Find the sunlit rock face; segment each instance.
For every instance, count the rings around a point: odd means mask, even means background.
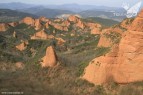
[[[71,22],[75,23],[77,27],[78,27],[82,29],[86,28],[85,27],[85,24],[83,23],[79,17],[72,15],[70,16],[69,16],[68,20]]]
[[[120,43],[119,48],[117,63],[117,65],[115,69],[116,73],[114,73],[114,78],[116,82],[121,83],[128,83],[138,81],[142,81],[143,79],[143,47],[142,49],[143,45],[143,32],[135,31],[129,31],[126,33],[125,34]]]
[[[34,26],[35,20],[31,17],[26,17],[20,22],[27,24],[27,25],[31,25]]]
[[[119,44],[115,44],[111,47],[111,51],[105,55],[97,58],[93,59],[85,69],[85,71],[82,77],[82,78],[87,80],[90,82],[95,84],[95,85],[107,83],[110,81],[113,81],[117,83],[122,83],[120,84],[135,82],[139,81],[143,81],[143,26],[143,10],[142,10],[135,19],[132,23],[129,23],[129,27],[125,25],[124,28],[125,26],[128,30],[123,33],[122,32],[122,37]],[[109,43],[105,37],[101,37],[99,43],[99,44],[107,46],[109,45]]]
[[[129,29],[130,30],[143,32],[143,8],[141,11],[134,20],[131,25]]]
[[[48,46],[50,47],[47,47],[45,56],[42,58],[42,62],[41,63],[42,67],[52,67],[56,66],[58,61],[57,56],[52,46]]]
[[[45,40],[49,38],[48,34],[43,30],[40,31],[36,33],[32,36],[31,35],[31,39],[45,39]]]
[[[98,58],[96,58],[90,62],[88,66],[87,66],[85,70],[85,75],[84,73],[83,78],[91,82],[92,83],[97,84],[101,84],[106,83],[112,79],[114,81],[118,83],[128,83],[132,82],[141,81],[143,80],[143,43],[143,32],[131,31],[127,31],[123,36],[119,45],[120,46],[114,47],[112,47],[112,51],[106,55]]]

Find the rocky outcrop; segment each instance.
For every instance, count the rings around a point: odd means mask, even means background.
[[[68,20],[71,22],[75,23],[76,26],[82,29],[86,28],[85,27],[85,24],[81,21],[79,17],[72,15],[70,16],[69,16]]]
[[[84,23],[80,20],[79,19],[76,25],[78,27],[82,29],[84,29],[85,26]]]
[[[45,56],[42,58],[42,62],[41,63],[42,67],[52,67],[56,66],[58,61],[57,56],[52,46],[48,46],[50,47],[47,47]]]
[[[61,18],[57,18],[53,21],[56,23],[60,23],[64,21],[65,20]]]
[[[59,42],[56,44],[60,45],[63,45],[66,41],[61,38],[54,38]]]
[[[68,20],[71,22],[77,23],[79,19],[79,18],[73,15],[72,15],[68,17]]]
[[[0,32],[3,32],[7,30],[8,28],[8,26],[6,24],[2,23],[0,23]]]
[[[68,27],[62,26],[59,24],[57,24],[53,23],[52,26],[56,29],[63,31],[68,31]]]
[[[24,63],[20,62],[17,62],[15,65],[17,69],[24,69],[25,65],[24,67]]]
[[[12,22],[7,24],[9,24],[9,25],[14,27],[19,24],[17,23],[19,22]]]
[[[143,79],[143,42],[142,44],[143,40],[143,32],[135,31],[128,31],[123,37],[120,43],[119,47],[119,51],[118,55],[117,64],[115,68],[115,73],[113,74],[114,76],[114,80],[119,83],[128,83],[138,81],[142,81]]]
[[[116,31],[119,29],[115,30],[114,28],[112,31],[110,27],[109,29],[105,29],[100,32],[100,38],[98,43],[98,47],[111,47],[115,44],[118,44],[120,42],[123,32],[124,31]]]
[[[94,28],[91,30],[91,34],[100,34],[101,32],[100,33],[100,28]]]
[[[68,20],[66,20],[62,22],[61,25],[67,27],[69,27],[70,23]]]
[[[46,28],[49,29],[49,22],[46,22],[45,25]]]
[[[43,30],[40,31],[34,34],[31,38],[32,39],[48,39],[48,34]]]
[[[121,27],[127,30],[129,29],[134,19],[132,18],[128,18],[124,20],[120,23],[120,27]]]
[[[22,21],[22,23],[26,23],[25,24],[34,26],[35,20],[33,18],[29,17],[25,17]]]
[[[17,36],[16,32],[14,30],[13,35],[13,37],[16,38]]]
[[[35,25],[35,30],[39,30],[42,26],[40,20],[38,19],[36,19],[34,25],[35,23],[34,27]]]
[[[141,11],[134,20],[131,25],[129,29],[130,30],[143,32],[143,8]]]
[[[102,34],[100,39],[99,44],[102,44],[103,46],[107,46],[109,45],[109,42],[107,42],[107,39],[104,39],[110,37],[114,38],[116,36],[108,35],[109,32],[107,31],[112,30],[112,33],[117,33],[122,35],[122,39],[121,39],[119,44],[112,44],[112,48],[111,52],[103,56],[96,58],[90,62],[88,66],[86,67],[85,72],[82,78],[87,80],[92,83],[97,84],[101,84],[106,83],[109,81],[113,81],[119,83],[128,83],[140,81],[143,81],[143,39],[143,9],[133,21],[133,19],[129,19],[125,20],[121,23],[119,28],[117,28],[118,26],[113,28],[113,27],[104,31],[103,33],[106,33],[105,37],[101,37],[104,35]],[[121,27],[128,30],[124,32],[123,34],[123,31],[120,27]],[[120,32],[117,30],[121,30]],[[106,44],[107,44],[108,43],[108,45],[103,45]]]
[[[50,20],[45,17],[40,17],[40,19],[39,17],[40,21],[45,22],[49,22]]]
[[[83,75],[83,79],[85,79],[91,82],[92,83],[97,84],[101,84],[106,83],[111,80],[116,82],[119,83],[127,83],[139,81],[143,81],[143,44],[143,32],[135,31],[127,31],[123,36],[119,45],[120,46],[113,46],[111,52],[104,56],[102,56],[98,58],[96,58],[90,62],[88,66],[87,66],[85,70],[85,74]]]
[[[17,45],[16,48],[21,51],[25,50],[27,48],[28,42],[29,41],[21,41],[21,44]]]
[[[84,74],[82,78],[88,80],[90,82],[96,84],[94,85],[99,85],[107,82],[111,80],[108,80],[112,78],[112,75],[115,62],[117,58],[118,46],[114,46],[111,51],[110,53],[109,53],[104,56],[103,56],[93,59],[85,69]]]
[[[87,23],[85,24],[87,28],[88,27],[91,29],[97,28],[101,28],[102,26],[100,24],[94,23]]]
[[[106,35],[102,34],[101,33],[100,38],[98,43],[98,47],[111,47],[113,43],[112,42],[109,38],[106,37]]]

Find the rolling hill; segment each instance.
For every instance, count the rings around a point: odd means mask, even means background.
[[[35,14],[33,15],[44,16],[49,18],[53,18],[59,15],[64,14],[74,14],[74,12],[67,10],[56,9],[52,9],[41,7],[32,7],[34,8],[30,8],[21,10],[19,11]]]
[[[37,17],[38,17],[38,16],[28,13],[20,12],[16,10],[4,9],[0,9],[0,22],[10,22],[19,20],[27,16],[34,17],[34,18]]]

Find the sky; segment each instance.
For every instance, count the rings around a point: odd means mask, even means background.
[[[44,5],[49,5],[54,4],[54,5],[69,4],[73,4],[74,3],[82,5],[91,5],[104,6],[119,7],[125,2],[131,4],[129,5],[133,5],[139,1],[142,1],[140,0],[0,0],[0,3],[4,3],[17,2],[25,3],[29,4]]]

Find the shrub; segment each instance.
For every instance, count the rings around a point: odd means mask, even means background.
[[[128,86],[123,87],[119,93],[119,95],[142,95],[142,94],[139,89],[135,88],[130,85],[126,85]]]
[[[107,94],[103,86],[96,86],[96,87],[92,95],[107,95]]]

